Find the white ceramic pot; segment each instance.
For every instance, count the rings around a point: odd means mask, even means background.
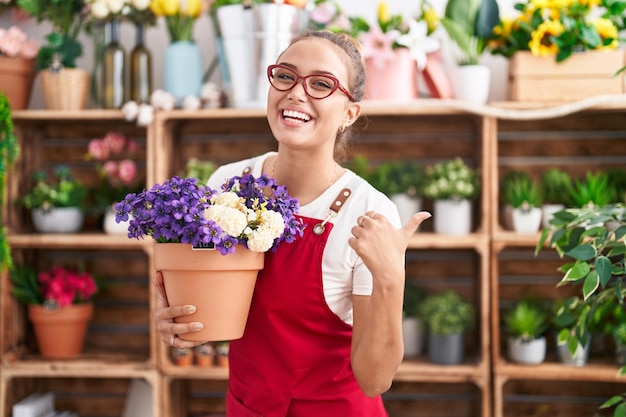
[[[404,317],[402,324],[403,333],[404,353],[405,357],[410,357],[419,355],[423,351],[425,334],[423,323],[419,318],[411,317]]]
[[[103,229],[106,234],[122,234],[126,235],[128,233],[129,221],[117,223],[115,219],[116,212],[114,208],[110,207],[105,211],[103,221]]]
[[[74,207],[63,207],[61,208],[54,208],[49,210],[37,209],[31,210],[31,217],[33,225],[36,231],[40,233],[76,233],[82,228],[84,220],[84,215],[81,209]]]
[[[400,217],[401,222],[403,225],[407,223],[410,218],[417,212],[421,211],[422,205],[422,199],[419,197],[410,196],[407,194],[395,194],[390,196],[390,198],[396,205],[398,209]]]
[[[454,79],[455,95],[457,99],[477,104],[485,104],[488,99],[490,87],[491,72],[490,68],[484,65],[461,65],[456,70]]]
[[[434,227],[435,233],[454,235],[465,235],[471,233],[472,207],[471,202],[466,199],[461,200],[435,200],[433,213]]]
[[[581,344],[579,342],[576,350],[573,355],[569,349],[567,343],[558,343],[558,333],[556,336],[557,344],[556,342],[558,358],[560,362],[568,365],[579,366],[583,366],[587,363],[589,356],[590,345],[589,340],[584,346]]]
[[[542,209],[538,207],[527,208],[529,209],[515,208],[512,209],[512,218],[514,230],[519,233],[536,233],[539,229],[541,225],[542,213]]]
[[[545,204],[541,206],[542,210],[542,226],[545,230],[550,227],[549,221],[553,218],[553,214],[564,209],[566,207],[562,204]]]
[[[524,341],[519,338],[508,338],[508,351],[510,360],[518,363],[527,364],[537,364],[541,363],[545,360],[546,350],[546,338],[542,336],[543,337],[528,341]]]

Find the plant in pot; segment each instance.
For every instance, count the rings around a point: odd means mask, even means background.
[[[512,209],[514,208],[508,203],[507,203],[503,197],[504,195],[504,191],[508,186],[508,184],[518,181],[520,179],[526,179],[530,180],[531,178],[527,172],[519,170],[509,170],[504,173],[499,183],[499,194],[500,202],[502,205],[502,223],[503,227],[507,230],[513,230]]]
[[[427,296],[420,307],[420,315],[426,322],[428,334],[428,355],[431,362],[446,365],[450,365],[462,363],[464,359],[464,332],[471,329],[475,326],[475,306],[463,300],[457,292],[449,290],[442,293]]]
[[[89,143],[86,159],[95,162],[98,175],[100,181],[96,187],[90,190],[90,207],[93,215],[99,217],[103,216],[103,230],[110,234],[125,234],[128,230],[128,223],[116,223],[114,204],[120,201],[129,193],[141,191],[141,182],[134,159],[137,155],[138,146],[135,141],[118,132],[108,132],[101,138],[94,138]]]
[[[374,187],[388,196],[396,205],[399,211],[402,224],[404,224],[416,213],[421,210],[422,204],[422,197],[425,178],[425,168],[416,162],[411,160],[396,160],[394,161],[387,161],[380,164],[371,172],[368,178]]]
[[[6,95],[13,110],[22,110],[28,108],[29,101],[33,82],[35,75],[35,57],[39,49],[39,43],[33,39],[29,39],[25,32],[15,25],[7,29],[0,29],[0,89]]]
[[[28,193],[21,200],[25,208],[31,210],[31,218],[35,230],[41,233],[75,233],[81,229],[84,221],[84,210],[87,193],[87,188],[79,181],[73,178],[69,167],[61,165],[54,169],[52,179],[46,170],[37,171],[33,176],[35,183]]]
[[[83,50],[78,38],[87,16],[85,0],[18,0],[18,5],[39,22],[48,21],[52,26],[52,31],[46,38],[47,43],[41,46],[37,55],[36,66],[40,74],[46,108],[56,110],[82,110],[86,105],[89,89],[89,72],[83,69],[77,68],[77,59],[82,56]]]
[[[502,198],[511,208],[512,224],[515,231],[521,233],[534,233],[540,229],[542,212],[541,207],[543,200],[539,184],[529,177],[517,176],[518,177],[508,179],[502,186]]]
[[[514,362],[526,364],[537,364],[544,361],[546,352],[546,340],[545,333],[548,328],[549,320],[548,322],[549,314],[544,303],[538,301],[527,297],[515,303],[515,305],[503,315],[503,318],[505,331],[508,336],[507,342],[509,357]]]
[[[607,176],[610,187],[614,189],[615,193],[613,203],[626,203],[626,169],[615,167],[616,168],[611,168],[605,171]]]
[[[567,257],[567,262],[560,266],[559,271],[564,275],[558,285],[575,285],[581,287],[581,294],[565,300],[556,310],[555,323],[559,325],[558,344],[566,344],[571,354],[575,353],[580,345],[585,346],[590,340],[590,326],[597,312],[607,303],[615,302],[621,306],[626,292],[622,284],[626,271],[624,256],[626,252],[626,206],[622,204],[614,204],[601,207],[588,205],[581,208],[569,208],[555,213],[550,228],[543,230],[535,249],[536,254],[546,245],[555,249],[560,257]]]
[[[476,198],[480,190],[480,178],[479,171],[471,168],[459,157],[440,162],[426,168],[426,175],[423,193],[425,197],[434,200],[434,233],[457,235],[469,234],[472,229],[472,200]]]
[[[93,308],[92,297],[98,292],[98,284],[96,279],[86,271],[56,266],[47,271],[37,272],[34,268],[26,266],[17,266],[11,270],[10,276],[11,288],[12,293],[18,301],[28,306],[28,316],[33,324],[41,356],[49,358],[73,358],[79,356],[82,350],[87,326],[93,314]]]
[[[601,171],[593,172],[587,171],[583,179],[576,179],[573,184],[571,194],[571,198],[573,206],[578,208],[587,206],[592,207],[603,207],[614,201],[615,191],[610,182],[609,177],[605,172]]]
[[[403,329],[404,351],[405,357],[411,357],[419,355],[422,351],[424,343],[425,327],[419,313],[420,306],[425,297],[425,293],[423,289],[414,285],[411,285],[407,282],[404,293],[403,313],[403,321],[402,323]]]
[[[7,236],[8,231],[4,223],[3,216],[4,211],[2,206],[5,200],[6,181],[8,168],[13,166],[19,154],[20,149],[14,132],[14,128],[10,104],[6,95],[0,91],[0,272],[4,272],[12,267],[12,258]]]
[[[500,21],[498,4],[496,0],[448,0],[441,23],[456,47],[454,50],[458,64],[456,82],[454,83],[456,98],[476,103],[483,104],[488,100],[490,79],[490,70],[487,66],[479,64],[479,59],[485,51],[489,40],[493,35],[493,29]]]
[[[550,168],[543,172],[540,178],[539,184],[543,198],[542,211],[542,224],[543,228],[549,227],[549,222],[554,212],[561,210],[572,205],[570,198],[572,190],[572,181],[570,175],[566,172],[558,168]]]
[[[220,193],[200,183],[197,178],[181,178],[176,176],[139,193],[131,193],[116,205],[116,222],[129,221],[128,237],[138,239],[150,236],[157,243],[154,247],[155,268],[163,273],[164,286],[170,305],[196,305],[197,309],[193,316],[180,317],[180,321],[200,321],[205,325],[202,331],[177,335],[186,340],[209,341],[238,339],[243,335],[258,271],[264,267],[264,253],[281,244],[292,242],[303,233],[303,225],[295,216],[299,208],[297,200],[290,197],[285,190],[265,174],[257,178],[249,174],[226,179]],[[233,275],[242,275],[240,279],[233,279]]]

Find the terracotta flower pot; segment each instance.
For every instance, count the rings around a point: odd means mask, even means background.
[[[57,309],[50,309],[40,305],[28,305],[28,315],[33,325],[41,356],[48,358],[73,358],[79,356],[82,350],[85,336],[88,324],[93,314],[93,303],[83,303]]]
[[[28,108],[35,72],[35,59],[30,59],[18,57],[10,57],[2,56],[0,59],[0,90],[6,95],[12,110],[23,110]]]
[[[194,314],[178,318],[177,322],[202,322],[204,330],[177,335],[182,339],[196,341],[211,341],[234,340],[242,337],[245,327],[258,272],[264,266],[264,253],[253,252],[238,246],[233,254],[221,255],[217,250],[192,250],[190,244],[164,243],[157,243],[154,248],[155,268],[162,272],[168,301],[171,306],[180,305],[194,305],[197,309]]]

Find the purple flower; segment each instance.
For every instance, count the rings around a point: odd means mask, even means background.
[[[117,223],[129,220],[128,237],[140,239],[148,236],[160,243],[189,243],[193,245],[212,244],[224,255],[232,253],[238,244],[248,247],[248,241],[252,233],[263,226],[259,214],[264,211],[274,211],[280,213],[284,223],[284,229],[272,244],[272,251],[282,242],[290,243],[303,234],[303,226],[295,216],[300,207],[297,200],[289,196],[285,187],[277,185],[275,181],[264,174],[258,178],[248,175],[234,177],[226,180],[219,193],[200,183],[194,178],[181,178],[176,176],[139,193],[131,193],[115,205]],[[215,221],[209,219],[206,213],[216,195],[225,192],[236,193],[235,200],[243,200],[245,215],[249,222],[239,236],[231,236]]]

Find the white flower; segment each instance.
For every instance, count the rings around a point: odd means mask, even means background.
[[[275,238],[272,235],[270,231],[262,228],[256,230],[250,235],[248,237],[247,243],[248,247],[251,251],[258,252],[265,252],[269,250],[272,246]]]
[[[396,41],[398,44],[409,48],[411,56],[417,63],[418,68],[420,71],[425,68],[427,59],[427,54],[435,51],[440,48],[439,41],[433,38],[428,36],[428,26],[426,22],[422,21],[410,20],[409,23],[410,28],[408,33],[398,37]]]
[[[151,0],[131,0],[131,3],[132,7],[140,11],[145,10],[150,6]]]
[[[109,12],[109,8],[105,0],[98,0],[92,3],[90,8],[91,14],[95,19],[104,19],[108,16]]]
[[[243,204],[244,197],[238,196],[236,192],[228,191],[230,192],[224,192],[216,195],[211,198],[211,205],[219,205],[232,208],[236,208]]]
[[[154,107],[156,109],[171,110],[175,107],[176,103],[176,98],[170,93],[161,89],[157,89],[152,93],[151,98],[151,103]]]
[[[125,5],[125,0],[108,0],[108,7],[111,13],[112,14],[116,14],[120,13]]]
[[[154,109],[151,105],[147,104],[140,104],[137,117],[137,126],[147,126],[153,121],[154,117]]]
[[[139,107],[137,103],[134,101],[129,101],[123,105],[122,109],[121,109],[124,114],[126,121],[132,121],[136,119],[138,115],[139,111]]]
[[[262,211],[260,218],[260,222],[261,224],[260,229],[266,230],[270,233],[273,238],[277,238],[283,233],[285,228],[285,224],[282,216],[280,213],[273,211]]]
[[[248,226],[245,213],[242,212],[235,208],[218,205],[212,205],[203,212],[206,219],[216,222],[218,226],[224,230],[224,232],[233,237],[239,237]]]
[[[200,108],[201,107],[201,103],[200,98],[197,97],[192,95],[185,96],[182,102],[182,108],[186,110],[196,110]]]

